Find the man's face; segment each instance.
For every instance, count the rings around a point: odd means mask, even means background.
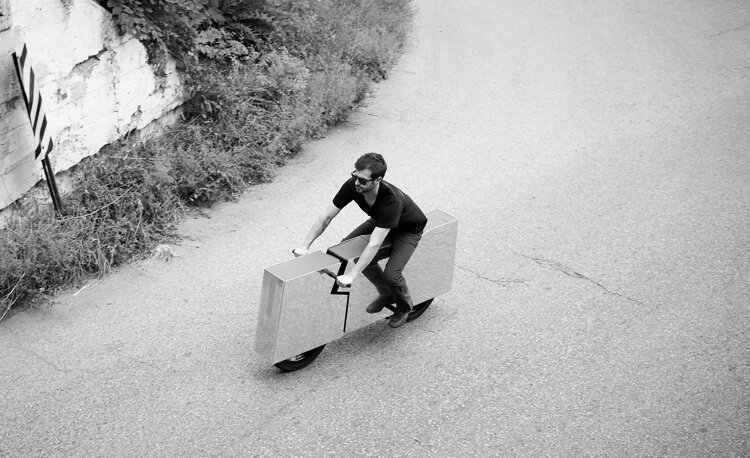
[[[371,178],[372,172],[368,169],[364,169],[362,170],[356,170],[352,175],[355,179],[355,188],[357,193],[363,194],[368,192],[372,190],[381,179],[382,178],[373,179]]]

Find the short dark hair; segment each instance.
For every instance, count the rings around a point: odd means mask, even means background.
[[[370,152],[359,157],[355,163],[355,169],[360,170],[369,169],[371,173],[371,178],[375,179],[384,177],[387,170],[387,165],[382,155],[376,153]]]

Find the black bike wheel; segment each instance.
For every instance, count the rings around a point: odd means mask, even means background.
[[[295,371],[304,368],[314,361],[323,350],[325,346],[325,344],[286,360],[276,363],[275,366],[285,372]]]
[[[416,305],[408,315],[407,322],[413,321],[421,316],[427,309],[431,304],[433,302],[434,298],[433,298]]]

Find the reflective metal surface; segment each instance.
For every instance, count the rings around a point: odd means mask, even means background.
[[[372,283],[362,276],[349,288],[339,288],[335,283],[335,276],[352,268],[368,241],[369,236],[360,236],[329,248],[328,253],[316,252],[267,268],[264,274],[256,333],[255,351],[262,357],[272,363],[282,361],[336,339],[349,332],[381,319],[391,313],[387,308],[376,314],[366,313],[366,306],[378,298],[378,293]],[[418,246],[403,272],[415,305],[449,291],[452,286],[458,223],[457,219],[439,210],[427,212],[428,223]],[[380,250],[388,250],[391,246],[385,242]],[[387,262],[387,258],[380,261],[382,267]]]
[[[452,289],[456,245],[458,232],[458,219],[439,210],[434,210],[427,213],[428,222],[421,240],[415,252],[404,270],[404,274],[410,290],[414,305],[448,292]]]
[[[281,361],[336,339],[343,334],[344,317],[347,297],[331,294],[333,280],[341,264],[338,259],[320,251],[265,269],[256,332],[255,350],[263,358],[273,363]]]
[[[345,332],[349,332],[360,328],[384,317],[380,314],[370,314],[365,311],[368,304],[378,298],[378,293],[373,284],[362,274],[354,283],[351,288],[346,289],[349,293],[349,303],[345,320]],[[345,263],[345,272],[350,271],[369,241],[369,236],[360,236],[329,248],[328,253],[336,256]],[[386,260],[379,262],[384,265]],[[387,245],[384,241],[383,245]]]

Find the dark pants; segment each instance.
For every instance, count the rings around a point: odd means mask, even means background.
[[[382,299],[389,303],[395,302],[397,311],[402,312],[409,312],[413,307],[412,301],[407,284],[402,274],[404,268],[408,262],[421,239],[422,233],[416,233],[396,231],[392,229],[386,237],[386,241],[390,241],[391,245],[390,253],[386,252],[378,254],[363,272],[366,278],[373,283]],[[363,223],[342,240],[344,241],[362,235],[371,234],[376,226],[374,220],[370,219]],[[380,266],[377,261],[389,257],[384,270]]]

